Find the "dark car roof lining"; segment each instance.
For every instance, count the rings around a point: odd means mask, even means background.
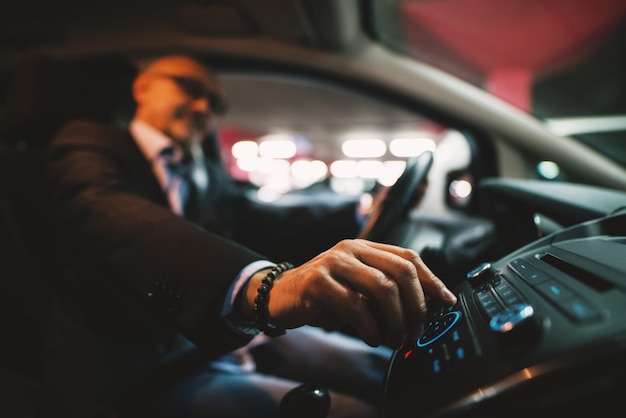
[[[21,62],[7,77],[6,94],[0,120],[0,135],[2,142],[9,144],[23,143],[31,146],[44,145],[61,124],[71,119],[86,118],[104,122],[112,122],[119,118],[128,118],[132,115],[133,103],[130,91],[130,84],[136,71],[130,62],[118,57],[100,57],[96,59],[84,59],[64,61],[44,56],[33,56]]]
[[[44,0],[25,0],[4,5],[0,18],[0,50],[5,55],[34,48],[58,45],[68,46],[84,37],[94,39],[105,37],[122,41],[130,35],[154,31],[184,33],[203,38],[262,36],[323,49],[348,51],[358,46],[363,36],[361,11],[367,2],[360,0],[270,0],[210,0],[206,1],[178,0],[155,1],[147,0],[110,0],[106,2],[88,2],[77,0],[68,0],[61,2],[51,2]]]

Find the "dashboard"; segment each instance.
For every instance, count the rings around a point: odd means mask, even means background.
[[[530,183],[501,181],[484,185],[503,202],[512,195],[514,200],[508,203],[518,208],[525,204],[549,213],[563,223],[590,216],[594,217],[559,229],[521,247],[494,261],[482,262],[467,271],[464,279],[452,288],[459,301],[454,307],[431,306],[423,333],[418,339],[406,341],[392,356],[385,381],[383,410],[385,417],[416,416],[421,417],[457,416],[501,417],[506,416],[578,416],[601,413],[611,417],[626,406],[626,309],[626,195],[595,190],[596,203],[580,199],[573,186],[567,184],[559,194]]]

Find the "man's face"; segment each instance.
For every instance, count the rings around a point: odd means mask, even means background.
[[[172,57],[157,61],[146,70],[140,77],[135,87],[135,98],[138,105],[137,116],[175,141],[185,146],[195,141],[201,141],[210,130],[215,117],[211,104],[216,100],[215,94],[217,87],[217,83],[211,74],[197,62],[183,57]]]

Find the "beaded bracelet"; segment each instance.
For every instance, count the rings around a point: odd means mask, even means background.
[[[262,281],[257,291],[257,295],[255,299],[255,314],[258,328],[270,337],[276,337],[285,334],[286,332],[283,328],[277,327],[269,322],[268,304],[269,300],[269,292],[273,286],[274,281],[278,279],[283,272],[293,268],[293,264],[287,262],[283,262],[273,267],[271,270]]]

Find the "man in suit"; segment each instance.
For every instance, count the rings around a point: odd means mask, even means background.
[[[244,225],[253,224],[241,197],[232,191],[224,174],[208,162],[202,148],[221,111],[222,90],[212,73],[194,58],[175,55],[156,59],[138,74],[132,87],[137,109],[128,131],[83,120],[70,123],[56,136],[49,149],[48,175],[59,259],[62,300],[57,306],[47,359],[47,384],[44,393],[44,416],[106,416],[116,404],[121,416],[215,416],[224,417],[277,416],[281,397],[303,381],[326,385],[331,391],[331,416],[375,416],[377,395],[392,347],[398,347],[407,335],[418,334],[425,311],[425,293],[450,305],[457,300],[412,250],[356,239],[345,239],[307,261],[291,267],[231,240]],[[354,208],[327,215],[356,222]],[[292,227],[285,223],[254,231],[280,234],[280,229]],[[325,331],[349,326],[362,341],[339,332]],[[184,170],[169,170],[173,164],[185,162]]]

